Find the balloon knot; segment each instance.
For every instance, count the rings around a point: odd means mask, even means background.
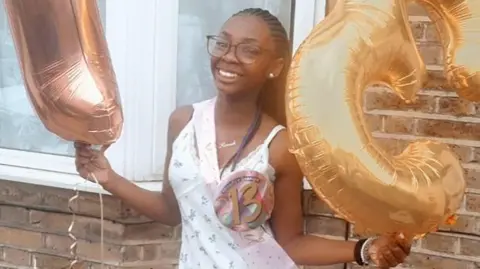
[[[455,225],[458,218],[459,217],[454,214],[447,218],[446,223],[448,225]]]

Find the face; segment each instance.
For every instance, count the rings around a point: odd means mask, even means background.
[[[211,57],[211,67],[216,86],[219,91],[224,94],[239,96],[252,95],[257,95],[268,79],[273,79],[269,77],[270,72],[277,77],[282,68],[282,61],[276,57],[275,48],[275,44],[272,38],[267,24],[260,18],[253,16],[234,16],[227,21],[222,28],[220,34],[215,39],[210,41],[210,47],[216,51],[216,55],[225,55]]]

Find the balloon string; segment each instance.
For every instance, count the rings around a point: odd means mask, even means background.
[[[103,196],[99,191],[98,196],[99,194],[100,212],[100,259],[101,264],[100,264],[102,269],[104,268],[104,211]],[[91,175],[96,184],[100,186],[100,184],[99,182],[93,173]]]
[[[76,214],[73,205],[80,196],[79,192],[77,188],[74,188],[75,194],[69,199],[68,206],[69,209],[72,214],[72,219],[70,225],[68,229],[68,235],[73,242],[70,246],[70,253],[73,259],[70,265],[70,269],[73,269],[75,265],[79,262],[77,251],[78,240],[72,232],[76,222]],[[104,268],[104,212],[103,195],[99,191],[100,215],[100,264],[102,269]],[[95,183],[99,184],[98,180],[92,172],[91,177],[95,182]]]
[[[74,192],[75,190],[75,194],[69,199],[68,203],[68,207],[72,215],[72,219],[68,229],[68,235],[73,242],[70,246],[69,249],[70,249],[70,253],[73,259],[70,264],[70,269],[73,269],[76,264],[78,263],[77,246],[78,241],[77,240],[76,236],[72,232],[76,222],[76,214],[74,209],[73,206],[74,202],[76,205],[76,201],[80,195],[78,190],[75,186]]]

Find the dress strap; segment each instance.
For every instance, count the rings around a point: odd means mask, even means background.
[[[267,147],[268,148],[271,142],[276,136],[279,132],[285,129],[285,127],[281,125],[278,125],[274,127],[267,137],[264,142],[265,147]]]

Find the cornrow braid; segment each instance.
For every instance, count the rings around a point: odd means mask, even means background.
[[[288,35],[286,30],[282,24],[276,16],[272,14],[267,10],[259,8],[249,8],[242,10],[232,16],[232,17],[239,16],[254,16],[262,19],[268,26],[270,30],[273,39],[275,40],[278,55],[284,57],[285,51],[289,51],[290,45],[288,38]]]
[[[254,16],[260,18],[268,25],[271,35],[274,40],[277,57],[284,59],[284,67],[280,75],[276,78],[267,82],[258,100],[258,109],[255,118],[245,136],[239,148],[233,156],[228,161],[221,171],[221,176],[223,173],[225,168],[232,164],[231,170],[234,171],[242,153],[253,138],[259,129],[262,117],[260,112],[263,111],[268,115],[276,120],[279,124],[286,125],[285,106],[285,98],[284,96],[286,84],[286,79],[291,55],[290,48],[290,43],[287,32],[279,19],[268,11],[260,8],[247,8],[236,13],[231,17],[240,16]]]

